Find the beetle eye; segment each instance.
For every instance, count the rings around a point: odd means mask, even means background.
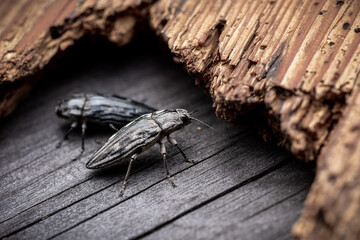
[[[180,118],[183,123],[187,123],[189,120],[187,116],[183,115],[180,117]]]

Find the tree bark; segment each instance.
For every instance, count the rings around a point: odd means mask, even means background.
[[[357,122],[359,118],[360,32],[360,1],[304,0],[253,1],[247,0],[212,1],[160,0],[154,3],[150,0],[134,1],[73,1],[57,0],[41,2],[33,1],[7,1],[1,2],[0,27],[0,118],[7,116],[31,87],[33,76],[45,67],[60,52],[64,51],[85,34],[100,34],[121,46],[131,41],[140,23],[147,22],[166,43],[175,56],[175,60],[183,63],[188,71],[197,77],[196,82],[210,93],[218,116],[231,121],[237,120],[241,114],[251,111],[259,112],[265,116],[273,130],[282,137],[278,140],[298,158],[307,161],[318,159],[317,177],[307,200],[304,213],[294,228],[295,237],[312,239],[321,237],[344,238],[360,238],[360,172],[359,157],[360,145],[357,140],[360,128]]]

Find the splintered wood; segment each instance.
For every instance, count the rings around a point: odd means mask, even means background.
[[[359,9],[359,2],[336,3],[332,1],[315,2],[311,1],[226,1],[223,5],[221,1],[203,2],[188,1],[176,3],[161,0],[151,8],[151,24],[167,42],[172,51],[176,53],[185,64],[190,72],[202,77],[203,84],[209,89],[219,116],[233,121],[239,113],[261,108],[271,119],[270,125],[278,126],[277,130],[281,131],[292,153],[298,157],[308,161],[315,159],[328,137],[333,125],[338,119],[347,96],[351,93],[359,72],[359,61],[357,57],[360,52],[360,35],[355,29],[360,26]]]
[[[35,1],[6,1],[2,3],[0,23],[0,78],[1,90],[0,117],[7,116],[30,85],[31,76],[43,69],[57,53],[62,52],[85,34],[99,34],[120,45],[129,43],[140,23],[147,22],[168,45],[178,61],[183,62],[187,70],[197,77],[197,84],[209,90],[218,116],[231,121],[237,120],[242,113],[253,111],[262,113],[273,130],[281,136],[280,140],[297,158],[307,161],[318,159],[317,177],[309,194],[303,215],[293,229],[296,237],[313,239],[323,237],[360,239],[360,145],[357,140],[360,133],[359,113],[360,97],[359,91],[360,59],[360,1],[304,0],[253,1],[249,0],[218,1],[160,0],[154,3],[150,1],[78,1],[53,0],[39,3]]]
[[[0,93],[0,119],[6,117],[11,112],[33,84],[29,77],[39,73],[55,56],[69,47],[86,34],[91,35],[103,35],[120,46],[127,44],[132,40],[137,24],[144,19],[144,15],[148,12],[147,7],[151,0],[131,1],[103,1],[91,0],[85,1],[53,0],[46,1],[16,0],[5,0],[0,3],[0,82],[1,86]]]

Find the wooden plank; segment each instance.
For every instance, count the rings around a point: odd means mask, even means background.
[[[154,42],[147,39],[126,49],[117,49],[100,41],[98,49],[91,52],[87,50],[94,47],[85,41],[47,74],[31,96],[4,124],[0,131],[0,140],[3,147],[1,153],[0,181],[2,190],[0,194],[0,237],[6,236],[10,239],[42,238],[57,237],[64,238],[75,233],[84,238],[82,231],[90,231],[89,227],[101,221],[113,219],[112,223],[104,231],[114,234],[118,231],[126,231],[124,238],[135,236],[164,223],[175,216],[224,194],[232,188],[242,186],[275,170],[280,166],[292,162],[291,157],[282,150],[263,142],[253,129],[245,122],[238,126],[218,120],[211,109],[211,101],[194,84],[179,66],[169,61],[170,57],[166,54],[159,54]],[[61,149],[54,148],[70,124],[54,115],[54,106],[59,98],[77,91],[98,91],[112,92],[139,100],[158,108],[185,107],[190,110],[198,110],[196,117],[212,125],[216,130],[208,129],[196,122],[175,134],[175,137],[188,155],[198,162],[195,166],[184,162],[175,149],[168,147],[169,163],[170,170],[178,187],[173,189],[166,180],[158,146],[141,155],[134,164],[124,199],[118,196],[126,168],[126,163],[114,168],[101,171],[93,171],[86,169],[84,165],[92,152],[99,147],[95,140],[105,140],[113,131],[99,127],[88,127],[85,155],[79,160],[74,162],[70,161],[80,150],[80,136],[79,132],[73,134]],[[297,169],[293,168],[289,170],[279,170],[284,174],[294,175]],[[143,223],[155,210],[159,210],[148,223]],[[311,176],[307,176],[301,183],[311,182]],[[133,229],[126,228],[130,223],[135,225]],[[298,209],[302,202],[297,202]],[[294,210],[293,219],[297,216]]]
[[[147,232],[144,239],[164,239],[169,236],[173,239],[272,239],[282,239],[289,238],[288,232],[291,230],[292,224],[300,214],[302,207],[299,203],[303,202],[306,196],[308,188],[311,183],[311,173],[305,169],[298,163],[292,162],[242,187],[234,189],[233,191],[203,206],[198,209],[178,218],[168,222],[157,231],[151,232]],[[304,181],[298,181],[301,179],[307,179]]]
[[[197,160],[199,162],[195,167],[187,166],[187,169],[177,169],[171,166],[177,188],[173,189],[164,177],[161,161],[142,172],[133,172],[125,200],[118,197],[122,181],[119,181],[100,192],[90,196],[80,201],[34,225],[14,235],[15,238],[21,237],[30,238],[36,237],[47,238],[65,232],[60,238],[77,238],[81,237],[110,239],[120,235],[125,239],[135,236],[199,204],[221,193],[227,189],[245,181],[254,176],[266,171],[285,160],[287,156],[280,156],[273,151],[267,160],[262,159],[265,152],[259,151],[258,156],[252,157],[244,153],[244,146],[230,144],[237,147],[237,151],[229,146],[220,153],[207,159]],[[237,170],[247,168],[244,172]],[[236,174],[230,170],[236,170]],[[224,158],[229,160],[224,162]]]

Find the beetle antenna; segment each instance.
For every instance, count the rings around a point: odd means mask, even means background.
[[[198,112],[197,108],[196,110],[194,110],[190,112],[189,111],[189,115],[191,115],[197,112]]]
[[[200,120],[193,117],[190,117],[190,119],[195,120],[201,123],[209,128],[214,129],[213,127]]]

